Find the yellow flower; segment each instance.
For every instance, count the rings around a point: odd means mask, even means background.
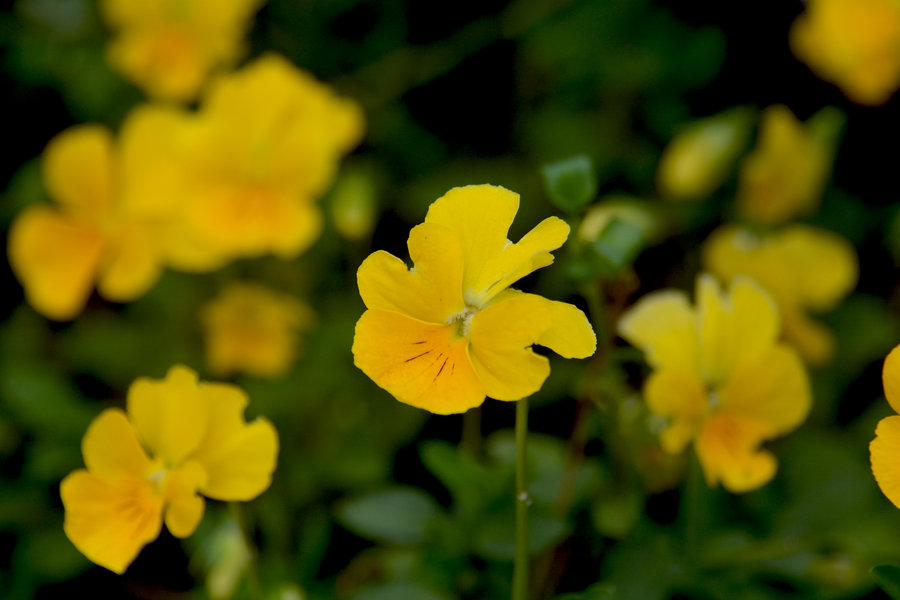
[[[121,574],[145,545],[159,536],[163,522],[174,537],[191,536],[202,518],[205,502],[202,496],[224,501],[245,501],[253,499],[269,487],[278,451],[278,436],[273,426],[266,419],[244,422],[243,412],[249,400],[244,392],[235,386],[218,383],[198,383],[196,373],[183,366],[174,366],[162,381],[139,377],[128,390],[127,413],[117,408],[107,409],[91,423],[81,444],[86,468],[74,471],[61,482],[60,493],[65,509],[64,533],[89,560]]]
[[[239,371],[261,377],[279,377],[287,372],[297,355],[299,340],[297,334],[311,325],[313,318],[312,309],[295,297],[279,293],[259,285],[244,283],[233,283],[218,297],[211,301],[202,309],[201,321],[205,331],[207,363],[211,372],[220,376],[227,376]]]
[[[244,52],[244,36],[253,15],[265,0],[100,0],[101,15],[116,35],[107,48],[107,59],[114,68],[153,97],[162,100],[189,101],[195,97],[210,74],[217,69],[232,65]]]
[[[804,13],[798,17],[791,28],[790,39],[794,54],[803,61],[821,78],[836,84],[850,100],[863,105],[880,105],[887,101],[900,84],[900,3],[895,0],[808,0]]]
[[[697,279],[697,308],[691,306],[685,293],[673,290],[652,293],[640,300],[619,321],[619,332],[627,341],[643,350],[647,361],[654,370],[646,382],[644,393],[649,410],[670,420],[660,437],[661,446],[669,453],[680,453],[692,440],[706,480],[711,487],[720,481],[727,490],[738,493],[758,488],[768,482],[776,471],[776,458],[760,447],[763,442],[793,430],[802,423],[810,410],[811,396],[807,374],[793,349],[777,342],[779,331],[778,313],[772,300],[756,283],[745,277],[735,277],[728,293],[724,293],[710,275],[704,274]]]
[[[531,350],[532,343],[545,346],[567,358],[584,358],[595,352],[596,338],[586,316],[575,306],[509,288],[515,281],[553,262],[551,251],[560,247],[568,237],[569,225],[555,217],[547,218],[515,244],[506,238],[519,205],[519,195],[500,187],[482,185],[453,188],[430,206],[424,222],[411,230],[407,245],[414,267],[409,270],[403,261],[382,250],[370,255],[358,269],[359,291],[368,310],[358,319],[352,351],[356,365],[379,385],[402,402],[440,414],[459,413],[481,404],[487,396],[500,400],[517,401],[537,391],[550,372],[549,361]]]
[[[157,165],[155,179],[145,184],[132,200],[143,207],[166,201],[165,211],[177,214],[163,235],[168,264],[181,270],[198,271],[214,269],[235,258],[259,256],[270,253],[287,259],[297,256],[316,240],[321,230],[322,215],[316,201],[331,183],[341,157],[359,143],[363,130],[363,115],[355,102],[337,97],[332,90],[277,55],[266,55],[236,72],[219,78],[212,84],[197,113],[161,107],[145,109],[148,122],[154,121],[154,138],[146,144],[144,153],[148,164]]]
[[[769,224],[781,223],[798,216],[805,216],[814,213],[820,202],[830,165],[830,152],[826,145],[815,138],[786,106],[778,105],[767,108],[763,115],[757,148],[742,163],[739,175],[737,198],[738,207],[743,217],[756,223]]]
[[[896,506],[900,507],[900,451],[900,416],[894,415],[880,420],[876,428],[876,437],[869,445],[872,472],[883,493]],[[886,399],[895,412],[900,412],[900,345],[889,353],[884,362],[882,374],[883,385]]]
[[[784,340],[795,347],[808,364],[819,367],[830,362],[835,352],[834,334],[825,326],[809,318],[806,311],[823,312],[830,310],[855,287],[858,275],[857,257],[851,244],[837,234],[804,225],[793,225],[763,238],[737,226],[724,226],[714,232],[703,245],[702,260],[704,267],[725,283],[741,273],[751,277],[769,292],[777,304],[781,315]]]
[[[39,312],[58,321],[72,319],[82,310],[96,282],[99,293],[106,298],[118,302],[130,301],[144,294],[158,279],[162,266],[150,224],[125,208],[121,170],[129,159],[121,147],[115,147],[111,133],[101,125],[81,125],[65,130],[50,141],[42,156],[42,173],[45,187],[58,206],[36,205],[26,208],[12,224],[8,242],[9,261],[24,290],[29,303]]]

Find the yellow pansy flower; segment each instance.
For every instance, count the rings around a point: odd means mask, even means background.
[[[244,37],[251,24],[251,17],[266,0],[101,0],[99,7],[103,19],[114,32],[114,37],[107,49],[107,58],[110,65],[154,98],[164,100],[189,101],[196,97],[202,85],[214,70],[232,65],[244,52]]]
[[[760,448],[763,442],[793,430],[802,423],[810,410],[811,396],[808,378],[800,359],[791,347],[778,343],[779,321],[775,304],[760,286],[746,277],[735,277],[727,293],[721,290],[711,275],[703,274],[697,280],[696,307],[692,307],[685,293],[673,290],[654,292],[641,299],[623,315],[618,326],[621,336],[643,351],[653,371],[645,385],[644,394],[649,410],[670,420],[660,436],[662,448],[673,454],[682,452],[692,440],[706,480],[711,487],[719,482],[729,491],[739,493],[758,488],[774,477],[777,466],[775,456]]]
[[[808,0],[804,13],[795,20],[790,33],[791,46],[795,55],[807,64],[816,75],[837,85],[851,101],[865,105],[881,105],[887,101],[900,84],[900,3],[895,0]]]
[[[65,130],[50,141],[40,159],[45,187],[57,206],[35,205],[25,208],[12,224],[8,241],[9,260],[30,304],[40,313],[57,320],[70,320],[81,312],[95,284],[100,294],[108,299],[119,302],[130,301],[144,294],[156,281],[162,269],[162,262],[150,223],[127,209],[123,200],[122,167],[129,159],[114,142],[110,131],[99,125],[80,125]]]
[[[702,247],[702,260],[704,267],[722,281],[727,282],[740,274],[750,276],[769,292],[779,307],[784,339],[795,347],[808,364],[816,367],[829,363],[835,352],[834,335],[827,327],[808,317],[806,311],[823,312],[830,310],[855,287],[858,276],[858,261],[853,246],[838,234],[804,225],[794,225],[766,236],[761,236],[738,226],[728,225],[713,232]]]
[[[126,412],[116,408],[105,410],[91,423],[81,444],[86,468],[71,472],[61,483],[60,492],[65,509],[64,533],[88,559],[117,573],[123,573],[144,546],[158,537],[163,523],[176,538],[191,536],[202,518],[205,503],[203,497],[228,501],[245,501],[253,499],[269,487],[278,452],[278,436],[272,424],[263,418],[247,423],[242,415],[249,399],[239,387],[220,383],[198,383],[196,373],[184,366],[174,366],[163,381],[140,377],[129,387]]]
[[[782,223],[793,218],[812,214],[817,208],[822,196],[831,161],[830,149],[820,140],[816,139],[788,108],[782,105],[776,105],[765,110],[762,116],[759,138],[756,149],[744,160],[740,168],[736,198],[741,215],[749,221],[764,224]]]
[[[872,472],[883,493],[895,506],[900,507],[900,438],[900,416],[894,415],[880,420],[876,428],[876,437],[869,445]],[[889,353],[883,364],[882,377],[886,399],[895,412],[900,413],[900,345]]]
[[[245,283],[232,283],[217,297],[204,306],[201,313],[201,321],[205,332],[206,358],[210,371],[219,376],[229,376],[237,371],[261,377],[278,377],[286,373],[295,360],[298,350],[300,331],[309,327],[314,319],[312,309],[298,298],[277,292],[260,285]]]
[[[478,185],[454,188],[430,205],[424,222],[411,230],[407,245],[414,267],[410,270],[403,261],[382,250],[370,255],[357,270],[359,290],[367,309],[358,321],[352,349],[355,365],[400,401],[439,414],[459,413],[481,404],[487,396],[500,400],[517,401],[537,391],[550,373],[549,361],[531,350],[532,343],[544,346],[567,358],[584,358],[595,352],[596,338],[585,314],[573,305],[508,288],[517,280],[553,262],[551,251],[561,247],[569,233],[569,226],[559,218],[549,217],[515,243],[506,238],[519,205],[519,195],[498,186]]]

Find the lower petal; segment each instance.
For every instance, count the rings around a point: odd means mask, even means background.
[[[175,537],[184,538],[190,536],[194,531],[202,518],[205,504],[203,498],[198,495],[198,491],[204,484],[206,480],[206,473],[198,463],[190,461],[179,468],[171,471],[166,475],[164,486],[164,495],[166,499],[165,520],[166,527]]]
[[[891,416],[881,420],[876,427],[876,437],[869,445],[872,472],[881,490],[890,501],[900,508],[900,416]]]
[[[155,244],[151,238],[150,232],[145,228],[137,226],[128,226],[122,228],[118,235],[111,242],[104,254],[104,261],[101,265],[98,286],[99,293],[107,299],[117,302],[125,302],[133,300],[143,295],[155,284],[162,272],[162,262]]]
[[[144,546],[158,536],[162,525],[163,498],[154,493],[153,484],[147,480],[134,477],[125,477],[112,481],[97,477],[84,470],[77,470],[62,480],[60,492],[65,509],[64,530],[69,539],[85,556],[95,563],[120,574],[130,565]]]
[[[671,419],[669,426],[661,434],[660,441],[663,448],[670,453],[680,453],[690,441],[706,410],[708,401],[705,386],[696,376],[676,370],[664,369],[653,373],[647,381],[644,390],[645,399],[650,410],[654,413]]]
[[[352,350],[355,364],[378,385],[389,392],[399,401],[439,414],[461,413],[482,403],[485,396],[485,388],[475,371],[466,353],[467,339],[457,334],[457,326],[427,323],[396,313],[378,310],[366,310],[357,323]]]
[[[727,490],[734,493],[743,493],[760,487],[772,479],[777,469],[777,462],[770,453],[759,449],[759,445],[771,435],[771,429],[764,423],[724,413],[718,413],[705,421],[696,441],[697,454],[707,483],[712,486],[720,481]]]

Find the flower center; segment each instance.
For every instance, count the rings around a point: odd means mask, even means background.
[[[458,313],[451,315],[445,322],[450,325],[456,324],[457,328],[457,334],[461,337],[467,338],[469,336],[471,319],[479,310],[479,308],[468,304],[465,309]]]

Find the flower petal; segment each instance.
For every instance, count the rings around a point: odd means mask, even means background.
[[[836,342],[834,333],[825,325],[808,317],[798,308],[783,307],[781,312],[783,325],[783,339],[794,347],[807,364],[813,367],[821,367],[831,362],[836,351]]]
[[[144,378],[137,379],[128,390],[127,401],[128,416],[143,444],[158,458],[162,459],[167,466],[177,466],[198,447],[205,433],[210,413],[209,400],[198,386],[196,373],[184,366],[178,365],[170,369],[163,381]]]
[[[397,313],[374,309],[370,309],[363,314],[357,323],[352,350],[355,364],[378,385],[389,392],[399,401],[439,414],[459,413],[481,404],[485,397],[484,386],[475,371],[466,352],[467,340],[459,335],[457,325],[441,325],[425,323]]]
[[[207,478],[206,473],[201,465],[193,461],[189,461],[181,467],[167,472],[164,482],[164,494],[166,503],[164,520],[167,528],[175,537],[184,538],[190,536],[196,529],[203,515],[205,502],[197,493],[203,486]]]
[[[241,388],[227,384],[205,383],[200,386],[202,393],[209,399],[210,413],[205,436],[191,458],[203,467],[207,478],[200,488],[205,496],[220,500],[231,501],[235,500],[244,501],[255,498],[269,487],[277,459],[279,442],[276,430],[268,420],[260,419],[247,423],[242,415],[248,403],[248,398]]]
[[[89,426],[82,441],[82,451],[86,466],[92,475],[109,480],[114,480],[124,476],[145,477],[150,474],[151,462],[138,440],[134,429],[121,409],[113,408],[103,411]]]
[[[396,312],[430,323],[446,323],[448,318],[463,311],[465,307],[462,296],[463,254],[458,242],[451,231],[439,225],[424,223],[413,228],[409,235],[408,248],[415,267],[410,271],[403,261],[384,251],[375,252],[363,261],[357,275],[360,294],[367,308]]]
[[[23,286],[29,302],[37,311],[55,320],[68,320],[74,318],[83,308],[91,292],[103,246],[102,234],[93,227],[65,217],[46,206],[34,206],[24,210],[13,223],[9,234],[8,253],[10,264]]]
[[[900,413],[900,346],[896,346],[888,355],[883,363],[882,376],[883,386],[887,401],[896,412]]]
[[[549,360],[536,354],[529,348],[551,327],[552,311],[544,298],[530,294],[510,294],[500,301],[485,308],[472,317],[470,339],[468,351],[475,369],[484,386],[487,395],[498,400],[518,400],[536,392],[550,373]]]
[[[158,536],[162,525],[163,498],[154,493],[153,484],[148,480],[130,476],[125,476],[115,480],[108,480],[91,474],[84,470],[77,470],[66,477],[61,483],[60,493],[65,510],[64,530],[67,536],[78,549],[93,562],[120,574],[124,572],[144,546]]]
[[[698,456],[707,483],[712,486],[720,481],[727,490],[734,493],[743,493],[760,487],[772,479],[777,469],[777,461],[771,453],[759,449],[760,444],[771,435],[771,429],[768,424],[720,411],[705,421],[695,443]]]
[[[663,368],[652,373],[645,383],[644,394],[649,410],[656,414],[670,418],[670,423],[660,436],[660,442],[663,449],[670,453],[680,453],[692,439],[707,410],[708,402],[708,393],[703,383],[695,374],[668,368]]]
[[[549,348],[564,358],[586,358],[592,355],[596,349],[596,336],[591,325],[586,316],[582,311],[572,304],[545,299],[545,303],[550,310],[551,326],[536,341],[536,343]]]
[[[831,309],[856,286],[859,268],[856,253],[853,247],[846,239],[832,232],[803,225],[796,225],[786,229],[780,236],[776,244],[783,249],[784,261],[791,266],[791,272],[798,297],[797,302],[815,311],[826,311]]]
[[[430,206],[425,221],[442,225],[452,231],[459,241],[463,253],[465,268],[463,283],[467,304],[482,306],[495,295],[522,277],[553,262],[551,251],[560,247],[568,237],[569,225],[555,217],[547,218],[513,245],[506,237],[519,205],[519,195],[498,186],[486,185],[453,188]]]
[[[699,348],[695,313],[683,291],[665,290],[649,294],[641,299],[620,318],[618,325],[618,331],[622,337],[645,353],[648,364],[655,368],[672,368],[682,372],[700,375]]]
[[[881,490],[892,503],[900,508],[900,454],[900,416],[890,416],[879,421],[875,432],[876,436],[869,445],[872,472]]]
[[[117,302],[125,302],[133,300],[143,295],[155,284],[162,272],[162,264],[151,232],[145,228],[133,225],[121,228],[116,236],[111,239],[106,249],[104,259],[101,263],[99,277],[97,285],[99,293],[107,299]]]
[[[113,201],[113,144],[111,132],[104,126],[92,124],[74,126],[60,133],[49,142],[42,156],[43,180],[50,196],[74,214],[88,215],[99,217],[109,210]]]

